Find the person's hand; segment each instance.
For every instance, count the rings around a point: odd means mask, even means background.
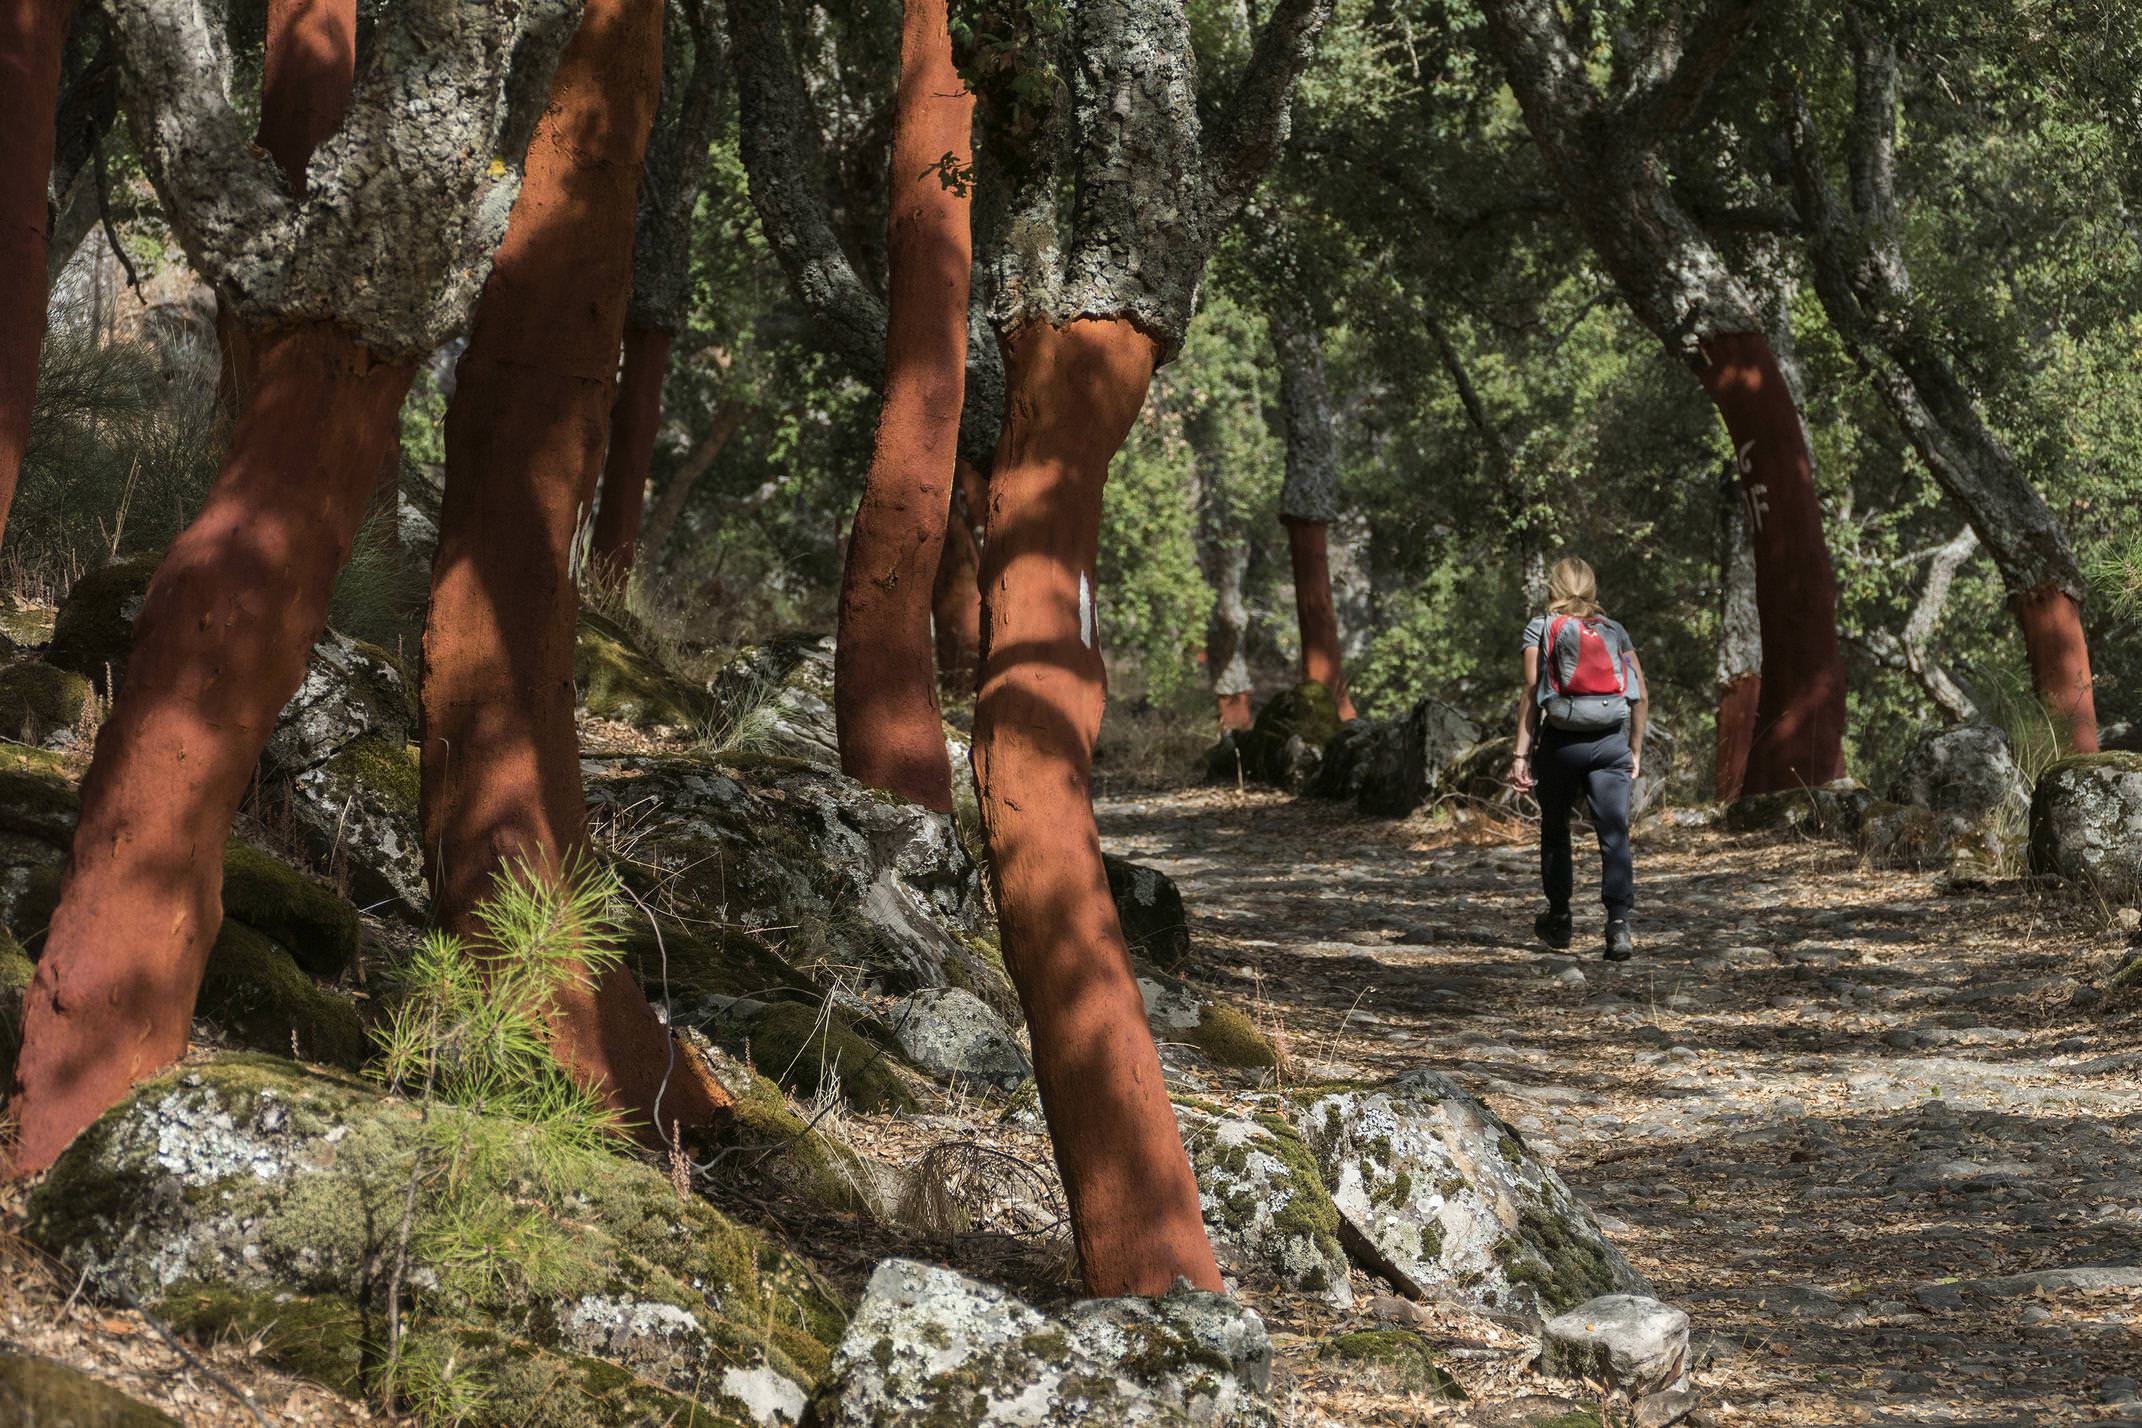
[[[1630,775],[1632,782],[1640,777],[1641,769],[1641,751],[1632,751]]]
[[[1536,787],[1536,780],[1531,769],[1530,759],[1528,755],[1519,754],[1514,757],[1510,768],[1509,781],[1514,788],[1521,792],[1528,792]]]

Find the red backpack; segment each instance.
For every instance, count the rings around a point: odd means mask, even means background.
[[[1546,723],[1560,729],[1595,733],[1621,725],[1628,718],[1629,679],[1626,658],[1627,636],[1618,624],[1602,616],[1580,617],[1559,614],[1549,618],[1541,634],[1539,700]]]

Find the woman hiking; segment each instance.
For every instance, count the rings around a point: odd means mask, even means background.
[[[1541,876],[1548,907],[1535,919],[1536,934],[1552,948],[1568,948],[1573,936],[1570,814],[1579,797],[1587,800],[1601,852],[1605,958],[1625,961],[1635,950],[1629,920],[1635,900],[1628,823],[1631,787],[1640,769],[1647,700],[1638,656],[1627,632],[1600,609],[1594,569],[1584,560],[1567,556],[1550,571],[1548,612],[1529,621],[1524,633],[1523,680],[1510,781],[1517,789],[1536,792],[1541,811]]]

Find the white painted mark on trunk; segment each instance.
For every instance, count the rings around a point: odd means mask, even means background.
[[[1079,580],[1079,625],[1081,644],[1089,650],[1095,648],[1096,636],[1092,588],[1089,573],[1082,571]]]

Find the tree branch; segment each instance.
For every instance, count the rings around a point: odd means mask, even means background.
[[[1701,106],[1715,80],[1731,60],[1762,10],[1760,0],[1717,0],[1683,40],[1677,25],[1670,23],[1654,43],[1659,48],[1658,63],[1645,67],[1617,107],[1634,130],[1652,144],[1686,126]]]
[[[1241,87],[1215,124],[1211,140],[1205,145],[1207,180],[1215,207],[1214,230],[1230,224],[1281,152],[1290,131],[1294,86],[1313,58],[1317,39],[1331,11],[1333,0],[1280,0],[1256,40]]]

